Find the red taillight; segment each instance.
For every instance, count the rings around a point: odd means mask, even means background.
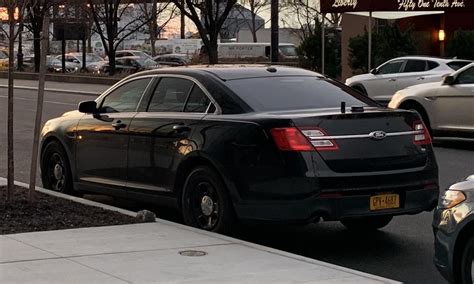
[[[284,151],[314,151],[314,149],[307,139],[297,128],[292,127],[288,128],[277,128],[271,129],[271,133],[279,150]]]
[[[279,149],[283,151],[313,151],[315,150],[320,151],[337,150],[338,147],[335,141],[330,139],[325,139],[326,133],[322,129],[318,128],[305,129],[301,130],[292,126],[287,128],[277,128],[271,129],[271,133]]]
[[[422,121],[415,121],[413,124],[413,129],[415,132],[413,139],[414,144],[419,145],[426,145],[431,144],[431,137],[428,130]]]

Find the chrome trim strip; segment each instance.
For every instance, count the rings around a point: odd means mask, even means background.
[[[370,134],[361,134],[359,135],[351,135],[331,136],[310,137],[307,137],[311,140],[335,140],[348,139],[352,139],[371,138]],[[424,133],[423,129],[418,131],[412,131],[398,132],[386,133],[386,137],[404,136],[407,135],[423,134]]]

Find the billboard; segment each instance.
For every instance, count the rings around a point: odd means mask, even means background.
[[[405,12],[428,11],[443,11],[474,12],[474,0],[320,0],[321,12],[324,13],[334,13],[357,12],[380,11]]]

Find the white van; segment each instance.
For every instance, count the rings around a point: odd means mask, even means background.
[[[271,48],[271,43],[245,43],[237,42],[235,43],[218,43],[218,57],[223,59],[250,58],[270,58]],[[298,58],[294,44],[288,43],[280,43],[279,48],[280,58],[289,60],[293,59],[295,60]]]

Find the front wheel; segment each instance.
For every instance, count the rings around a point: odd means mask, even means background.
[[[43,186],[48,189],[68,194],[76,194],[73,188],[72,183],[72,178],[71,171],[68,158],[62,146],[58,141],[52,141],[46,145],[42,154],[41,165],[41,175]]]
[[[462,252],[460,266],[461,264],[461,276],[460,274],[461,279],[460,283],[465,284],[469,283],[470,284],[474,283],[473,281],[474,279],[474,236],[467,241]]]
[[[205,230],[222,233],[228,233],[234,221],[234,211],[224,183],[215,171],[208,167],[196,167],[188,176],[184,185],[182,196],[182,211],[185,224]]]
[[[391,216],[373,216],[369,217],[365,217],[346,219],[341,221],[341,222],[344,226],[350,230],[357,231],[372,231],[377,230],[386,226],[389,224],[393,217]]]

